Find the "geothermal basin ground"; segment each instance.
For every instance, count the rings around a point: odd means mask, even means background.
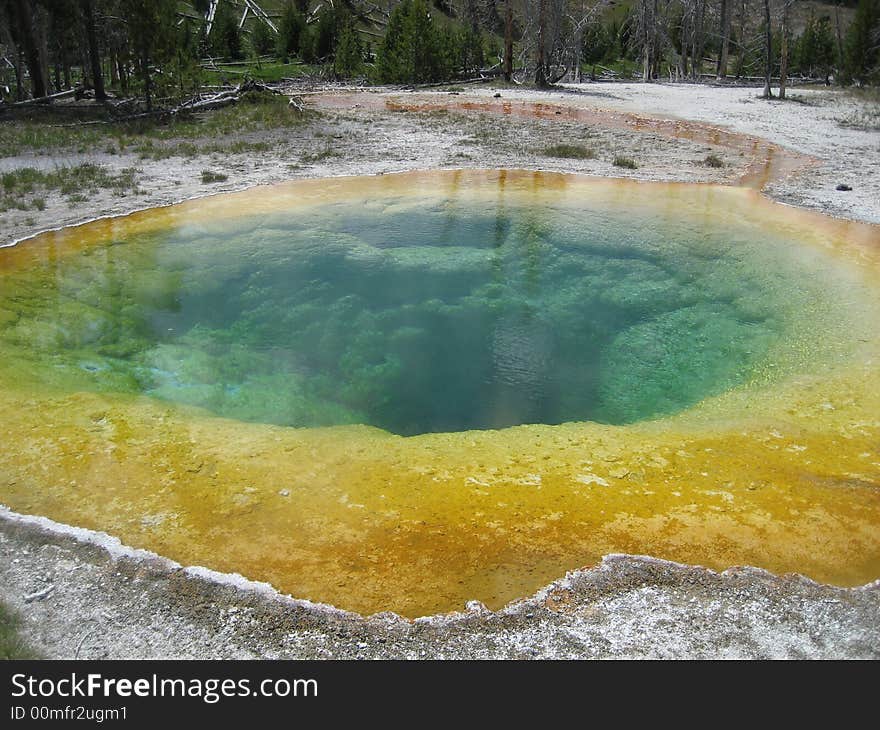
[[[308,596],[369,615],[383,609],[383,600],[345,605],[346,590],[323,595],[281,585],[284,599],[270,588],[186,565],[207,563],[164,543],[146,543],[124,526],[28,501],[21,479],[8,493],[20,502],[3,515],[4,583],[9,602],[24,611],[27,636],[50,656],[302,656],[412,656],[506,656],[874,656],[878,651],[876,567],[876,419],[871,418],[872,359],[867,349],[854,360],[862,370],[834,371],[835,387],[821,386],[802,373],[789,394],[763,398],[748,428],[713,442],[697,429],[691,433],[586,434],[590,446],[577,465],[581,492],[641,488],[654,472],[682,467],[686,505],[698,492],[710,494],[717,530],[702,543],[681,511],[671,537],[647,515],[631,515],[617,526],[619,533],[653,528],[653,541],[594,545],[580,564],[598,566],[568,573],[555,556],[539,551],[532,583],[498,573],[501,589],[493,599],[470,581],[432,616],[410,620],[386,612],[369,619],[296,599]],[[291,130],[255,132],[245,141],[272,140],[222,164],[228,180],[211,187],[211,193],[289,179],[447,168],[542,170],[650,180],[721,183],[721,207],[732,208],[758,194],[854,220],[877,222],[877,132],[858,128],[859,100],[824,91],[799,91],[810,103],[788,105],[757,100],[755,90],[603,84],[548,94],[504,90],[500,100],[485,91],[433,93],[331,91],[308,97],[316,116]],[[84,158],[141,171],[137,192],[122,201],[109,192],[74,208],[61,196],[48,197],[42,223],[67,224],[205,194],[197,171],[220,162],[211,151],[195,159],[120,157],[107,162],[102,152],[83,152]],[[540,456],[526,428],[506,447],[485,431],[458,445],[422,439],[418,457],[437,476],[436,452],[450,449],[460,455],[453,468],[472,491],[487,491],[505,480],[479,457]],[[773,511],[792,498],[803,502],[785,507],[799,526],[786,536],[802,540],[787,553],[804,558],[821,530],[842,573],[826,572],[805,560],[765,564],[777,577],[753,568],[725,570],[732,565],[757,565],[774,541]],[[872,345],[870,292],[859,298],[855,281],[843,277],[825,312],[857,340]],[[767,455],[767,473],[748,494],[753,522],[731,522],[727,507],[741,495],[729,486],[741,468],[719,450]],[[856,251],[844,254],[852,265],[874,269],[876,229],[818,218]],[[78,395],[95,446],[120,424],[117,411]],[[578,450],[585,433],[568,425],[543,431],[547,453]],[[509,479],[533,496],[543,471],[557,473],[562,465],[510,465]],[[529,530],[564,541],[577,531],[554,511],[543,510],[543,523],[529,522]],[[440,431],[408,414],[381,412],[382,426],[405,434]],[[412,618],[434,612],[417,590],[398,590],[397,611]],[[219,512],[225,527],[260,499],[259,487],[232,498]],[[152,369],[168,373],[169,347],[207,352],[204,342],[190,340],[143,354]],[[732,325],[723,335],[751,357],[768,339]],[[355,513],[371,491],[368,481],[336,496],[346,512]],[[415,453],[364,434],[351,441],[410,461]],[[792,471],[821,452],[820,482],[800,484]],[[10,241],[46,227],[9,213]],[[575,143],[594,153],[576,161],[547,153],[556,145]],[[504,528],[517,523],[513,513],[494,526],[496,542],[473,546],[476,552],[499,552]],[[157,424],[159,436],[175,432],[160,413],[142,409],[134,422]],[[51,424],[71,404],[59,395],[35,442],[51,436]],[[609,350],[623,353],[654,339],[637,331]],[[141,534],[162,524],[170,510],[157,508],[138,524]],[[253,431],[229,461],[251,458],[261,436]],[[640,402],[615,415],[600,404],[598,421],[624,423]],[[729,545],[749,532],[756,549],[731,557]],[[47,455],[28,464],[29,480],[55,465]],[[442,519],[430,534],[441,549],[461,536],[444,534]],[[699,427],[716,422],[728,406],[703,408]],[[8,401],[9,424],[25,425],[27,410]],[[98,535],[101,530],[162,555],[148,555]],[[168,454],[166,476],[178,467],[203,471],[202,458],[180,465]],[[163,393],[182,390],[177,376],[151,383]],[[234,398],[213,399],[223,415],[236,415]],[[403,550],[399,566],[384,566],[389,578],[407,575]],[[768,218],[787,218],[786,209],[765,202]],[[244,575],[279,586],[279,579],[244,569]],[[621,155],[637,161],[635,170],[613,165]],[[528,413],[510,422],[488,423],[495,427],[531,422]],[[527,323],[519,318],[504,331],[520,334]],[[556,424],[592,416],[560,413]],[[537,545],[519,537],[513,542],[528,553]],[[860,156],[842,158],[841,139]],[[646,551],[652,558],[602,555]],[[851,183],[849,194],[832,190],[838,181]],[[3,165],[40,164],[18,156]],[[24,448],[9,463],[23,470]],[[332,450],[333,445],[314,441],[304,447]],[[451,561],[449,575],[470,567]],[[370,555],[353,556],[370,571]],[[88,495],[88,473],[76,478]],[[756,323],[770,321],[760,312],[749,313]],[[99,531],[67,530],[62,522]],[[801,572],[820,582],[780,574]],[[675,104],[682,120],[666,116]],[[413,267],[400,253],[394,264]],[[560,491],[550,477],[543,488]],[[55,522],[20,515],[49,515]],[[235,572],[235,564],[210,566]],[[816,302],[808,287],[798,293]],[[705,163],[711,154],[722,166]],[[530,515],[532,496],[522,506]]]

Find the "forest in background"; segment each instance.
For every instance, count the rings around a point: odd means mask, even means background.
[[[801,0],[435,0],[246,0],[0,0],[0,92],[6,104],[70,94],[104,100],[110,96],[143,98],[147,107],[172,104],[211,84],[226,84],[245,76],[270,81],[307,76],[323,80],[357,80],[367,83],[426,84],[488,78],[545,86],[562,81],[580,81],[589,78],[638,78],[644,80],[764,80],[766,96],[771,94],[771,79],[783,89],[792,77],[844,84],[872,84],[880,81],[880,0],[842,0],[834,5]]]

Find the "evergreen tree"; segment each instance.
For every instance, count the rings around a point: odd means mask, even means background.
[[[237,19],[230,5],[222,2],[217,7],[214,20],[209,37],[211,52],[216,56],[236,60],[243,58],[241,39],[241,35]]]
[[[257,20],[252,27],[249,40],[252,51],[256,56],[266,55],[272,52],[275,44],[275,40],[269,26],[261,20]]]
[[[288,1],[283,7],[278,27],[278,35],[276,45],[276,54],[281,60],[300,55],[304,35],[308,35],[304,16],[295,6],[292,0]]]
[[[582,51],[581,58],[584,63],[589,64],[595,64],[601,62],[613,48],[614,43],[605,27],[599,23],[593,23],[585,27],[582,38]]]
[[[119,0],[120,15],[126,19],[129,39],[132,44],[139,77],[148,108],[152,108],[152,101],[157,91],[165,92],[165,78],[161,76],[156,77],[153,72],[154,65],[160,67],[173,58],[177,39],[175,35],[177,0]]]
[[[428,7],[423,0],[403,0],[392,13],[383,41],[379,49],[377,68],[378,79],[384,83],[423,83],[437,81],[449,75],[449,42],[443,43],[443,37],[434,26]]]
[[[353,24],[349,22],[341,30],[337,43],[334,62],[334,72],[337,77],[344,78],[356,76],[363,70],[363,50],[359,36]]]
[[[384,37],[378,48],[376,71],[378,80],[383,83],[401,83],[410,70],[405,68],[405,46],[403,37],[404,25],[404,20],[409,10],[411,0],[403,0],[391,13]]]
[[[450,67],[453,72],[457,72],[466,78],[477,72],[484,66],[484,60],[483,38],[476,24],[471,24],[465,28],[458,40],[459,61],[458,68]]]
[[[848,79],[856,79],[860,81],[868,81],[875,75],[880,74],[880,8],[880,0],[860,0],[856,12],[855,17],[847,35],[846,54],[846,75]]]
[[[801,73],[810,76],[828,77],[834,58],[834,40],[829,17],[825,16],[817,19],[811,10],[805,29],[798,42],[796,52],[796,66]]]
[[[333,54],[338,34],[348,18],[341,12],[324,3],[321,7],[313,33],[313,41],[314,45],[313,54],[317,59],[326,59]]]

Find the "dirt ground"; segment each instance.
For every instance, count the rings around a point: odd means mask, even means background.
[[[472,603],[465,612],[409,621],[388,613],[368,618],[278,595],[271,587],[197,568],[184,568],[158,556],[124,547],[115,538],[1,510],[0,519],[0,583],[3,600],[23,614],[25,637],[49,658],[401,658],[880,657],[880,583],[845,590],[747,568],[718,572],[640,557],[610,556],[597,567],[572,573],[534,595],[494,613]],[[307,123],[291,128],[241,134],[242,142],[266,142],[266,149],[151,160],[133,153],[75,152],[61,158],[33,153],[0,159],[0,171],[93,161],[114,170],[137,167],[137,192],[122,197],[106,189],[73,206],[61,193],[47,192],[43,211],[11,211],[2,215],[1,247],[44,230],[201,196],[293,179],[447,168],[526,168],[643,179],[751,185],[777,200],[841,217],[880,223],[880,137],[862,100],[842,92],[823,89],[795,90],[795,101],[761,101],[757,89],[683,85],[589,84],[547,92],[459,87],[430,91],[336,89],[302,96],[313,113]],[[562,144],[584,146],[594,155],[585,159],[553,157],[548,148]],[[224,173],[227,181],[201,182],[205,168]],[[634,170],[613,164],[622,156],[635,161]],[[836,191],[841,182],[853,190]]]

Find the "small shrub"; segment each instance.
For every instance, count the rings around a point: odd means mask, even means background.
[[[46,206],[46,202],[44,198],[34,198],[31,203],[33,208],[41,211],[45,210]]]
[[[235,154],[239,154],[251,152],[264,152],[270,150],[270,145],[265,142],[248,142],[239,140],[232,143],[229,148],[229,151]]]
[[[203,170],[201,173],[201,182],[205,184],[227,181],[228,177],[227,175],[209,170]]]
[[[705,159],[704,162],[705,165],[712,168],[719,168],[724,167],[725,163],[718,155],[713,153],[708,155]]]
[[[324,149],[313,153],[306,153],[301,156],[301,161],[307,163],[312,163],[322,161],[334,157],[339,156],[339,153],[331,148],[329,144],[327,144]]]
[[[591,159],[595,157],[595,153],[593,149],[580,145],[562,144],[558,144],[544,149],[543,154],[549,157],[575,159]]]
[[[619,167],[629,169],[637,169],[637,165],[635,161],[631,158],[626,157],[617,155],[613,161],[613,165]]]

